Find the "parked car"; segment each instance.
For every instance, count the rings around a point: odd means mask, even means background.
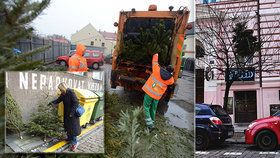
[[[104,57],[106,58],[104,59],[105,63],[110,64],[112,64],[112,54],[110,54]]]
[[[244,131],[245,135],[245,140],[246,144],[253,144],[257,145],[260,149],[265,150],[273,150],[277,148],[277,147],[280,143],[280,109],[279,111],[274,114],[274,115],[264,118],[258,119],[249,124],[248,128]]]
[[[96,70],[101,66],[104,64],[104,56],[102,52],[94,50],[86,50],[84,54],[84,56],[87,60],[87,64],[89,68],[92,68]],[[65,55],[57,57],[56,63],[64,66],[68,66],[68,62],[70,57],[75,54],[75,50],[71,50],[67,55]]]
[[[231,138],[234,134],[234,127],[233,127],[231,118],[223,108],[219,105],[200,104],[196,104],[195,111],[196,109],[196,117],[195,115],[196,123],[196,149],[199,150],[204,150],[208,148],[211,143],[223,143],[226,139]]]

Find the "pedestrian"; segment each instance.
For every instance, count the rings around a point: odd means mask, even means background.
[[[174,70],[172,66],[170,65],[165,68],[159,66],[158,59],[158,54],[154,54],[153,56],[152,63],[152,73],[142,88],[145,93],[143,104],[144,104],[145,118],[146,124],[150,132],[154,129],[154,125],[156,112],[157,106],[159,101],[165,92],[168,86],[168,85],[172,85],[174,83],[173,72]]]
[[[68,66],[68,71],[73,72],[84,72],[88,70],[86,58],[83,57],[84,53],[86,49],[86,47],[82,44],[77,44],[76,49],[76,51],[74,55],[70,57],[68,64],[69,68]]]
[[[58,89],[60,90],[61,94],[57,99],[49,103],[49,105],[58,104],[61,102],[63,102],[64,106],[63,117],[64,128],[67,135],[67,137],[66,141],[70,141],[71,143],[70,150],[73,151],[77,148],[78,145],[77,136],[81,134],[80,120],[78,116],[74,113],[76,113],[76,110],[79,104],[77,97],[73,90],[67,87],[66,83],[63,82],[58,85]]]

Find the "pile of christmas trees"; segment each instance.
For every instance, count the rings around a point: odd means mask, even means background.
[[[6,128],[8,133],[16,133],[21,134],[21,131],[25,131],[30,134],[32,135],[41,136],[45,138],[48,137],[62,137],[63,133],[63,124],[59,116],[56,108],[51,106],[47,106],[47,101],[43,101],[38,107],[37,111],[31,114],[31,118],[29,122],[26,124],[23,123],[22,118],[21,112],[20,108],[9,92],[6,92]]]
[[[37,112],[31,114],[31,119],[29,123],[27,124],[26,128],[28,133],[33,135],[47,137],[62,137],[63,135],[63,124],[59,117],[57,110],[55,107],[49,106],[47,105],[48,103],[44,101],[38,107],[38,108]]]
[[[22,117],[20,108],[16,102],[12,97],[10,93],[7,90],[6,93],[6,128],[8,133],[16,133],[20,134],[20,133],[24,128],[24,124],[22,120]]]
[[[142,64],[146,64],[151,63],[151,61],[153,54],[158,53],[159,55],[159,63],[162,65],[168,65],[170,61],[170,53],[169,48],[171,45],[171,39],[172,31],[167,29],[166,28],[164,22],[159,22],[159,23],[151,28],[147,29],[140,28],[140,33],[137,37],[128,39],[129,40],[124,40],[124,48],[122,53],[120,57],[122,61],[131,61],[135,63]]]

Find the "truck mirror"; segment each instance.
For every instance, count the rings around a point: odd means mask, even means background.
[[[174,7],[173,6],[169,6],[169,10],[172,11]]]
[[[136,12],[135,8],[133,8],[131,9],[132,13],[135,13]]]

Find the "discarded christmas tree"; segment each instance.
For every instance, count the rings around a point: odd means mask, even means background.
[[[7,133],[16,133],[20,134],[20,133],[24,128],[24,124],[22,120],[22,117],[20,108],[16,102],[12,97],[10,93],[7,90],[6,93],[6,127]]]
[[[38,107],[38,108],[37,112],[31,114],[31,118],[29,123],[27,125],[26,130],[29,134],[39,136],[43,136],[44,138],[49,137],[62,137],[63,135],[63,124],[59,117],[57,110],[55,107],[49,106],[48,107],[47,102],[42,102]]]
[[[138,37],[132,37],[124,40],[124,47],[123,51],[121,55],[121,59],[124,61],[131,61],[135,63],[142,64],[146,64],[151,63],[151,61],[153,54],[158,53],[159,55],[159,63],[162,65],[168,65],[170,61],[170,57],[171,35],[172,31],[167,29],[166,28],[164,23],[163,22],[159,22],[158,24],[149,29],[146,29],[140,28],[140,34],[136,36]]]
[[[4,105],[5,81],[4,83],[5,78],[4,73],[9,70],[11,71],[16,70],[31,70],[37,67],[42,63],[39,61],[31,61],[27,59],[33,55],[46,49],[48,47],[40,48],[24,54],[16,55],[13,53],[13,49],[16,45],[16,42],[20,39],[25,38],[31,35],[34,29],[30,25],[34,19],[36,19],[50,3],[50,0],[33,1],[23,0],[0,0],[0,38],[1,36],[0,45],[0,111],[4,111]],[[0,123],[0,131],[4,131],[4,124]],[[0,144],[3,144],[4,137],[0,137]],[[1,112],[1,122],[3,122],[4,114],[3,116]]]

